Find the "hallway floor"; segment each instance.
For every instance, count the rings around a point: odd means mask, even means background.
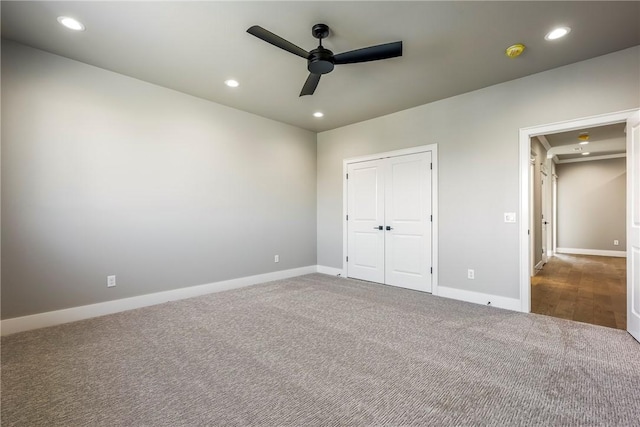
[[[626,330],[626,258],[555,254],[537,275],[531,278],[531,312],[561,318]]]

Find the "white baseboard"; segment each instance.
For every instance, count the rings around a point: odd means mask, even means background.
[[[217,292],[240,288],[261,283],[314,273],[319,270],[318,265],[309,266],[228,280],[149,294],[77,307],[76,307],[3,320],[0,323],[0,334],[4,335],[61,324],[124,311],[203,295]]]
[[[342,269],[318,265],[317,268],[317,272],[320,273],[335,276],[341,275],[339,276],[343,277],[343,271]]]
[[[488,305],[489,301],[491,306],[516,311],[521,311],[521,304],[519,299],[505,297],[458,289],[444,286],[439,286],[437,296],[464,301],[484,305]]]
[[[599,250],[588,249],[574,248],[560,248],[556,248],[556,253],[568,254],[583,255],[605,256],[612,257],[627,257],[626,251]]]

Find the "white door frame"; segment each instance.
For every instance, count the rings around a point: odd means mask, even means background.
[[[529,176],[530,138],[537,136],[612,124],[624,122],[640,109],[631,109],[622,111],[560,122],[524,128],[519,130],[519,159],[520,181],[520,218],[527,218],[529,214]],[[519,230],[520,240],[520,300],[522,312],[531,312],[530,268],[530,253],[528,237],[528,221],[521,221]],[[628,169],[627,174],[632,173]]]
[[[437,144],[426,145],[380,153],[345,159],[343,161],[343,234],[343,261],[342,276],[347,278],[347,264],[346,257],[348,252],[347,243],[347,208],[348,204],[347,195],[347,180],[346,178],[348,165],[354,163],[387,158],[425,152],[431,152],[432,156],[432,177],[431,181],[432,201],[432,213],[433,217],[432,226],[432,262],[433,266],[432,281],[432,295],[438,295],[438,167]]]
[[[528,177],[529,181],[529,191],[528,195],[529,199],[529,210],[527,213],[529,232],[528,231],[529,257],[529,272],[532,278],[536,274],[535,265],[536,265],[535,258],[535,238],[536,232],[534,216],[534,184],[536,182],[535,177],[535,158],[534,153],[530,152]]]

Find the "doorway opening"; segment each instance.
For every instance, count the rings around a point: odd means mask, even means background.
[[[602,319],[604,310],[611,313],[604,325],[633,331],[620,312],[631,313],[633,324],[636,315],[630,307],[631,295],[627,290],[636,286],[638,271],[629,271],[628,278],[625,274],[626,266],[634,264],[625,258],[634,247],[629,236],[635,236],[633,221],[628,221],[636,197],[630,184],[640,168],[623,153],[633,147],[632,160],[635,155],[638,109],[524,129],[520,131],[521,222],[520,267],[521,310],[525,312],[555,311],[556,316],[595,323],[599,321],[589,321],[588,310]],[[609,221],[604,220],[604,233],[593,233],[593,212],[583,206],[576,206],[576,199],[584,203],[585,195],[595,189],[602,192],[592,202],[596,214],[610,216]],[[589,292],[603,296],[618,303],[618,308],[604,308],[601,303],[592,303],[589,309],[573,307],[571,299],[589,301]],[[612,175],[610,181],[595,188],[598,184],[587,181],[585,177],[593,176],[593,167],[599,163],[598,170],[605,170]],[[533,301],[532,288],[545,281],[547,286],[545,297],[557,297],[551,302]],[[622,133],[630,124],[634,125],[616,142],[606,142],[600,133],[615,130]],[[537,257],[543,262],[543,256],[549,256],[538,275],[534,275]],[[580,289],[582,277],[587,285],[599,285],[594,289]],[[593,137],[587,144],[581,144],[587,137],[577,138],[587,132]],[[532,161],[537,162],[539,176],[532,172]],[[617,192],[618,203],[615,208],[610,199]],[[567,286],[563,297],[560,290],[563,285]],[[605,243],[594,243],[598,238],[605,239]],[[611,209],[617,209],[615,220]],[[538,194],[532,194],[538,184]],[[610,188],[615,183],[618,190]],[[541,205],[544,196],[546,206]],[[586,156],[594,160],[586,161]]]
[[[531,139],[533,179],[530,209],[533,272],[531,280],[531,312],[604,326],[626,329],[626,271],[624,259],[626,243],[625,217],[626,197],[626,145],[625,122],[537,136]],[[556,246],[547,245],[555,240]]]

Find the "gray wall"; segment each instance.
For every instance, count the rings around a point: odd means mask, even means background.
[[[316,134],[10,42],[2,43],[2,319],[252,275],[316,264]],[[117,287],[106,289],[106,275],[117,274]],[[280,264],[274,264],[274,254],[280,254]]]
[[[519,212],[519,184],[518,141],[520,128],[640,107],[640,46],[590,60],[567,66],[327,132],[318,134],[318,264],[338,268],[342,267],[342,162],[345,158],[427,144],[439,144],[439,285],[515,298],[519,298],[519,240],[517,224],[503,223],[503,212]],[[468,280],[465,275],[468,268],[475,268],[475,280]]]
[[[626,251],[626,158],[612,159],[585,162],[558,164],[556,168],[558,177],[558,248]],[[613,246],[613,240],[619,240],[620,246]]]

